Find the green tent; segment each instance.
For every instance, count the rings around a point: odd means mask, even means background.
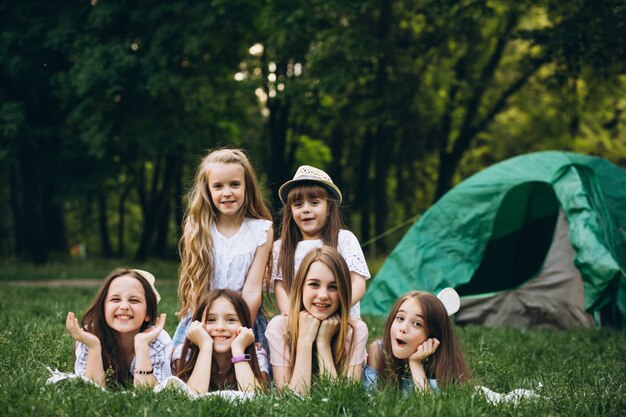
[[[364,314],[386,315],[397,298],[406,292],[416,289],[435,293],[446,287],[455,287],[462,298],[461,310],[456,315],[457,321],[487,325],[540,326],[563,328],[609,323],[618,328],[626,327],[626,171],[601,158],[571,153],[551,151],[519,156],[494,165],[470,177],[448,192],[413,225],[387,259],[369,287],[361,305]]]

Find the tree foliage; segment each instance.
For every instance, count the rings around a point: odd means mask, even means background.
[[[54,1],[0,2],[0,152],[3,206],[0,250],[44,263],[50,251],[66,252],[68,245],[82,239],[103,256],[174,257],[185,192],[200,155],[211,147],[229,144],[247,149],[276,208],[280,207],[276,191],[305,162],[326,169],[344,192],[346,221],[365,242],[428,207],[459,180],[492,163],[524,152],[556,148],[600,155],[626,165],[625,100],[622,93],[626,83],[625,7],[624,0],[559,2],[552,0],[524,0],[513,3],[482,0],[357,1],[353,0],[161,2],[85,1],[71,3]],[[395,236],[365,248],[385,252]]]

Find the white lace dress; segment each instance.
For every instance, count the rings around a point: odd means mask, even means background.
[[[172,354],[173,347],[171,338],[164,329],[155,340],[148,345],[152,364],[153,374],[158,383],[162,382],[171,375],[170,359]],[[75,368],[75,375],[84,376],[86,371],[87,363],[88,348],[84,344],[77,342],[75,351],[76,355]],[[136,358],[133,359],[130,366],[130,374],[134,375]]]
[[[244,285],[246,277],[254,259],[257,248],[262,245],[267,241],[267,233],[272,224],[270,220],[246,218],[242,223],[238,232],[234,235],[230,237],[223,236],[217,229],[215,222],[212,226],[212,230],[215,258],[215,274],[212,288],[221,289],[228,288],[241,294]]]
[[[350,271],[358,274],[362,276],[367,280],[371,277],[362,249],[358,240],[354,234],[348,230],[340,229],[338,236],[338,245],[337,250],[345,259]],[[323,242],[320,238],[315,240],[304,240],[299,242],[296,248],[294,259],[294,273],[297,271],[305,255],[312,250],[323,246]],[[273,255],[272,288],[274,280],[282,280],[282,274],[278,269],[278,257],[281,246],[281,240],[277,240],[273,246]],[[350,315],[354,318],[360,318],[360,303],[356,303],[351,309]]]
[[[219,232],[215,224],[212,225],[212,231],[215,259],[215,271],[214,280],[211,287],[215,289],[223,289],[227,288],[241,294],[249,270],[253,262],[257,248],[267,242],[267,233],[273,222],[263,219],[245,218],[236,234],[230,237],[226,237]],[[178,346],[184,342],[187,330],[191,322],[191,316],[189,312],[178,324],[174,337],[174,346]],[[260,330],[255,329],[255,337],[263,344],[265,324]],[[256,320],[267,320],[259,313]]]

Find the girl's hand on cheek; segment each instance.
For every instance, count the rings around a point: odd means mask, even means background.
[[[433,355],[436,351],[440,343],[437,338],[429,338],[424,342],[417,348],[416,352],[409,357],[409,362],[417,363],[421,364],[424,360]]]
[[[314,317],[308,312],[308,311],[304,310],[299,313],[299,334],[298,338],[304,342],[312,344],[316,340],[316,336],[318,332],[320,325],[320,321]]]
[[[340,321],[338,315],[334,314],[321,322],[317,335],[316,342],[317,344],[324,343],[330,343],[330,342],[339,329]]]
[[[237,336],[233,341],[231,347],[231,351],[234,356],[242,355],[247,347],[252,344],[255,340],[254,334],[252,329],[241,326],[237,331]]]
[[[148,328],[142,332],[137,334],[134,339],[136,344],[148,344],[154,341],[159,335],[163,329],[165,322],[166,318],[166,314],[161,314],[157,320],[154,326]]]
[[[76,341],[84,344],[88,349],[92,349],[100,346],[100,341],[97,336],[81,328],[75,315],[73,312],[68,312],[66,320],[66,327],[68,331]]]
[[[190,341],[192,343],[200,348],[207,347],[212,347],[213,341],[211,337],[206,330],[203,325],[203,324],[198,321],[193,321],[190,325],[187,332],[186,336]]]

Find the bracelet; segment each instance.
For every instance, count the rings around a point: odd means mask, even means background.
[[[153,369],[152,369],[148,371],[144,371],[136,369],[134,370],[134,374],[139,375],[148,375],[153,374]]]
[[[251,359],[251,355],[249,354],[242,354],[244,355],[233,356],[231,359],[231,363],[235,364],[236,363],[244,361],[250,361]]]

